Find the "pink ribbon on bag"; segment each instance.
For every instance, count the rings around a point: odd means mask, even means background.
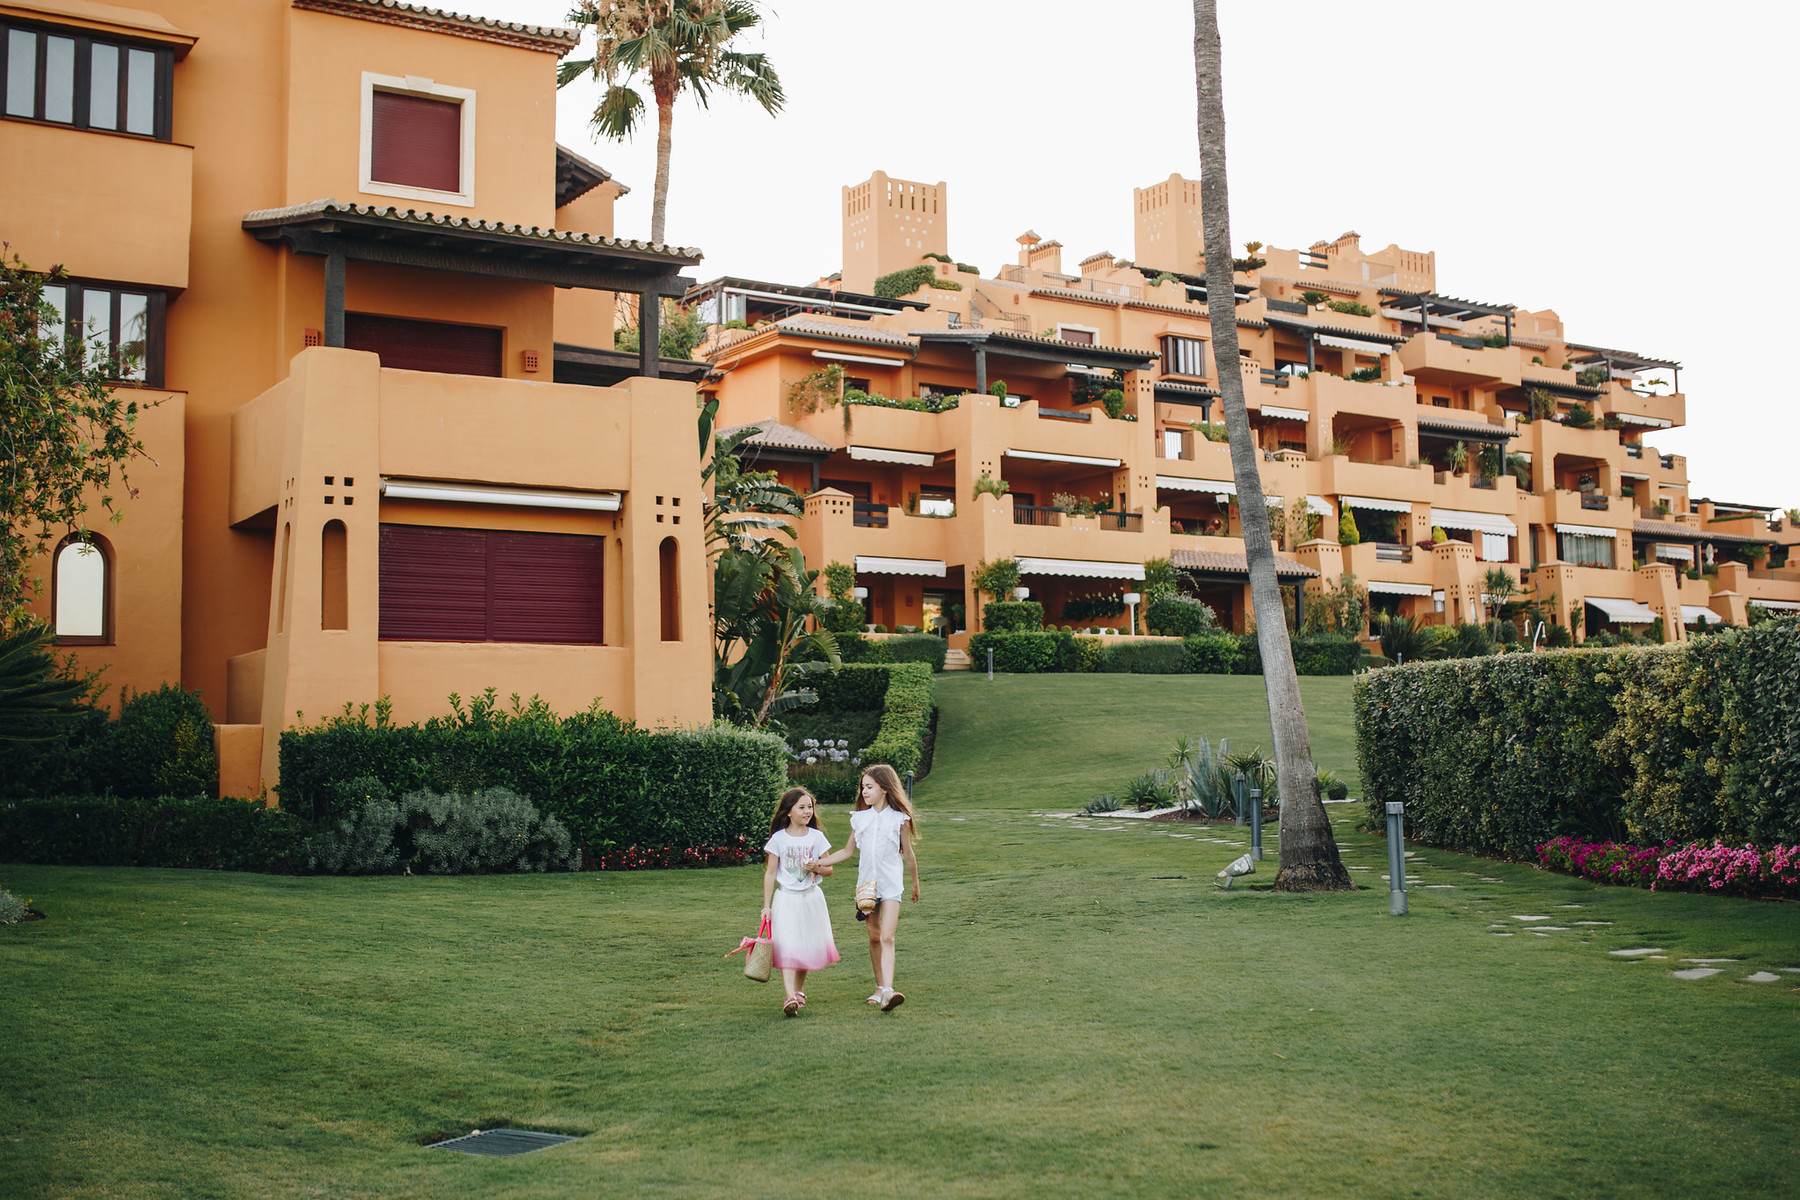
[[[769,920],[764,920],[759,927],[759,933],[757,937],[743,937],[740,946],[724,955],[728,957],[746,951],[759,944],[766,943],[770,940],[771,926]]]

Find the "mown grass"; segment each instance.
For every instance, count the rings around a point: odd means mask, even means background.
[[[21,1196],[1016,1195],[1696,1196],[1792,1194],[1792,1127],[1800,1109],[1799,975],[1766,985],[1740,982],[1750,970],[1800,966],[1800,906],[1601,888],[1526,868],[1420,850],[1410,916],[1387,917],[1381,841],[1354,831],[1354,809],[1333,809],[1347,857],[1369,889],[1321,897],[1212,889],[1210,878],[1239,848],[1172,834],[1234,835],[1114,820],[1053,818],[1158,760],[1175,731],[1268,741],[1253,681],[1106,676],[943,680],[938,769],[922,785],[924,901],[901,919],[899,981],[910,1001],[885,1017],[862,1006],[869,972],[841,878],[831,882],[843,964],[816,978],[803,1019],[780,1019],[778,986],[750,984],[723,954],[755,920],[758,869],[548,877],[324,879],[6,866],[0,883],[35,898],[51,919],[0,930],[0,977],[10,1029],[0,1044],[0,1194]],[[421,1148],[420,1140],[504,1123],[590,1135],[520,1159],[481,1160]],[[1349,767],[1347,682],[1304,680],[1317,758]],[[1722,975],[1690,984],[1669,974],[1679,957],[1740,957]],[[1565,931],[1532,937],[1514,915],[1553,915]],[[1662,946],[1670,961],[1622,961],[1607,949]],[[844,810],[827,809],[827,830],[842,840]]]

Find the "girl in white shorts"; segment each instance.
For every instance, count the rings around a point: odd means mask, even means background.
[[[856,808],[851,815],[851,833],[843,849],[816,861],[814,867],[828,867],[859,852],[859,886],[874,883],[877,901],[876,911],[867,918],[870,954],[877,989],[867,1002],[889,1012],[904,1002],[905,996],[893,988],[895,957],[894,939],[906,870],[912,875],[911,901],[917,903],[920,898],[919,877],[913,845],[917,835],[915,818],[897,773],[888,764],[877,764],[864,772]]]

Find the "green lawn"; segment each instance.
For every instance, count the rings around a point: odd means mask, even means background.
[[[1408,918],[1388,918],[1381,841],[1353,831],[1357,808],[1333,809],[1363,891],[1301,898],[1209,882],[1240,849],[1125,820],[1053,818],[1153,763],[1178,731],[1267,743],[1258,679],[1109,676],[942,680],[937,772],[920,785],[924,902],[902,917],[899,980],[909,1003],[888,1016],[867,1010],[868,970],[842,875],[829,884],[844,963],[815,980],[805,1017],[781,1020],[778,985],[751,985],[724,954],[755,921],[760,869],[541,877],[297,879],[192,872],[0,866],[0,883],[35,898],[50,920],[0,929],[0,982],[9,1029],[0,1042],[0,1196],[537,1196],[651,1195],[1042,1196],[1790,1196],[1800,1104],[1800,975],[1746,984],[1748,972],[1800,966],[1800,906],[1616,889],[1425,849],[1410,861],[1421,880]],[[520,1158],[485,1160],[421,1149],[421,1139],[504,1123],[587,1134],[584,1140]],[[1346,680],[1303,680],[1318,760],[1353,778]],[[1743,959],[1696,983],[1672,978],[1682,956]],[[1607,950],[1659,946],[1667,961],[1622,961]],[[1534,937],[1514,915],[1549,915],[1562,931]],[[826,810],[827,832],[842,840],[845,811]]]

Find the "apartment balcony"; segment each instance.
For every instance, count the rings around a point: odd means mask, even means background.
[[[1394,464],[1358,462],[1340,454],[1321,459],[1320,490],[1325,495],[1354,495],[1406,501],[1411,503],[1432,502],[1435,494],[1432,469],[1427,465],[1412,467]]]
[[[1436,334],[1421,333],[1399,346],[1397,352],[1402,369],[1417,380],[1461,387],[1477,385],[1515,387],[1520,385],[1521,371],[1518,349],[1510,347],[1469,346],[1462,344],[1466,339],[1453,340]]]
[[[1144,530],[1143,514],[1120,511],[1108,511],[1084,516],[1051,507],[1021,505],[1015,503],[1013,507],[1013,524],[1051,528],[1074,528],[1078,523],[1091,522],[1099,530],[1140,533]]]
[[[0,213],[6,213],[9,250],[37,270],[61,263],[73,276],[172,289],[187,287],[192,215],[193,147],[92,131],[8,121],[5,126],[8,150],[5,169],[0,171]]]
[[[1679,427],[1685,424],[1685,395],[1680,393],[1661,395],[1636,392],[1620,383],[1614,383],[1607,390],[1596,406],[1598,415],[1614,415],[1624,427],[1637,429]]]
[[[1628,535],[1631,521],[1635,518],[1635,506],[1631,500],[1594,492],[1580,492],[1558,489],[1543,496],[1546,523],[1601,526],[1614,527],[1623,523]]]

